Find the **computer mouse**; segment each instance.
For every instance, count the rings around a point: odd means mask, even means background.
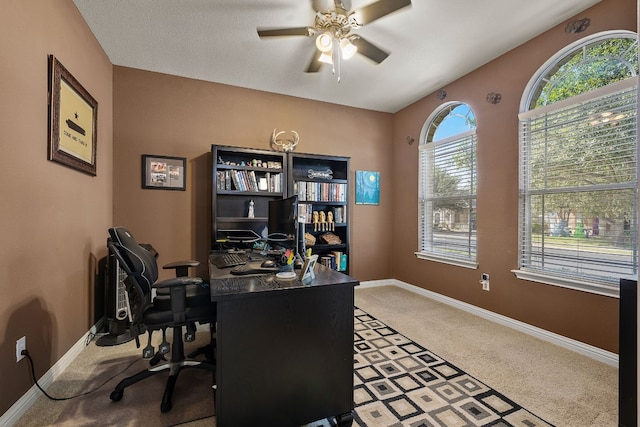
[[[276,263],[275,261],[270,259],[266,259],[261,263],[261,267],[268,268],[276,267]]]

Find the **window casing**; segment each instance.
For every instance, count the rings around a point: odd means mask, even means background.
[[[419,250],[415,253],[418,258],[432,260],[476,269],[476,146],[475,119],[471,110],[465,103],[449,103],[442,107],[426,122],[424,134],[419,150]]]
[[[520,231],[519,269],[513,271],[520,278],[611,296],[619,296],[619,278],[637,274],[638,181],[637,176],[637,40],[627,34],[609,33],[590,37],[562,55],[525,95],[525,110],[520,115]],[[567,82],[580,80],[580,75],[592,80],[577,93],[566,90]],[[572,82],[571,91],[577,86]]]

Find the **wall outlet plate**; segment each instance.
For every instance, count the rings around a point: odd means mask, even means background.
[[[489,291],[490,289],[489,274],[485,273],[482,273],[480,282],[484,291]]]
[[[22,355],[22,350],[26,350],[26,336],[23,336],[23,337],[16,341],[16,362],[18,362],[24,358],[26,356]]]

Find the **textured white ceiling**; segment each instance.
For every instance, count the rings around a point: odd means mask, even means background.
[[[413,0],[412,5],[358,29],[356,33],[392,54],[379,65],[360,55],[342,63],[340,83],[327,65],[317,73],[304,73],[313,53],[315,39],[302,36],[261,39],[257,36],[256,27],[303,27],[313,24],[314,12],[312,5],[323,4],[324,0],[73,0],[114,65],[124,66],[384,112],[395,112],[599,2],[594,0]],[[354,10],[376,0],[354,0],[342,2]]]

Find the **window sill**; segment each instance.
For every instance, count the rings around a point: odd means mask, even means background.
[[[443,256],[438,256],[430,253],[420,252],[415,252],[416,258],[420,259],[438,262],[461,267],[472,269],[477,269],[478,265],[475,261],[455,259],[456,258],[447,258]]]
[[[608,285],[590,282],[569,279],[553,275],[536,272],[521,270],[511,270],[516,276],[519,279],[525,280],[576,290],[592,293],[609,297],[618,298],[620,297],[619,287],[614,285]]]

